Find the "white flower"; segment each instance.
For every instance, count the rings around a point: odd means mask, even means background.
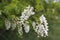
[[[42,27],[45,29],[41,30],[44,32],[42,33],[44,37],[48,36],[48,24],[46,19],[43,14],[40,18],[41,24],[42,25],[44,25]],[[40,27],[41,27],[42,26],[40,26]]]
[[[29,25],[25,23],[26,24],[22,24],[24,25],[24,29],[26,33],[28,33],[30,29]]]
[[[25,32],[28,33],[30,29],[29,30],[29,26],[25,26],[27,27],[24,27]]]
[[[49,27],[47,26],[48,24],[46,19],[43,14],[40,18],[41,24],[43,24],[46,28],[46,26]]]
[[[33,7],[32,7],[29,5],[28,7],[26,7],[26,9],[24,9],[24,11],[22,12],[22,15],[20,16],[20,20],[22,20],[20,21],[24,28],[24,29],[27,34],[29,31],[30,30],[30,26],[28,25],[27,22],[24,21],[28,20],[30,16],[35,14],[35,12],[33,12]],[[25,22],[25,23],[24,23]]]
[[[35,12],[33,12],[33,6],[32,8],[29,4],[28,8],[27,6],[25,10],[24,8],[24,12],[23,10],[21,17],[20,15],[21,22],[23,19],[25,21],[26,19],[27,21],[30,16],[35,14]]]
[[[32,23],[33,28],[37,34],[43,37],[49,36],[48,35],[48,25],[47,27],[48,24],[46,19],[43,14],[40,18],[41,23],[35,22]],[[37,25],[36,26],[36,24],[37,24]]]
[[[34,22],[32,23],[33,29],[35,29],[36,23]]]
[[[11,24],[9,20],[7,19],[5,19],[5,26],[8,31],[11,26]]]
[[[43,14],[40,18],[41,23],[43,23],[44,22],[46,18],[45,18]]]

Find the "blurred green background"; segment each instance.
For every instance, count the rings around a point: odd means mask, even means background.
[[[2,15],[0,15],[0,40],[60,40],[60,0],[0,0],[0,13],[1,11]],[[9,19],[13,18],[12,15],[17,16],[19,17],[23,11],[25,7],[29,6],[27,5],[30,5],[34,7],[34,10],[33,10],[36,14],[32,16],[31,15],[29,22],[30,20],[30,26],[31,24],[33,19],[35,19],[35,21],[39,21],[38,18],[43,14],[44,14],[49,24],[48,23],[49,29],[49,36],[45,38],[39,37],[41,38],[38,38],[36,32],[35,34],[34,30],[32,30],[32,26],[30,32],[27,34],[24,32],[23,36],[21,37],[18,35],[16,30],[18,29],[13,30],[15,31],[7,30],[5,29],[4,20],[4,18],[11,18]]]

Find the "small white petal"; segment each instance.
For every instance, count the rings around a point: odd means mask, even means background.
[[[24,27],[25,32],[28,33],[30,28],[28,27],[30,26],[25,26],[27,27]]]

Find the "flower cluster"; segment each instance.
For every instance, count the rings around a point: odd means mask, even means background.
[[[23,24],[24,29],[26,33],[28,33],[30,29],[30,27],[27,22]]]
[[[33,7],[30,7],[30,4],[28,7],[27,6],[25,10],[24,8],[24,12],[23,10],[21,17],[20,15],[21,23],[23,26],[26,33],[28,33],[30,29],[30,26],[27,24],[30,22],[27,21],[30,16],[35,14],[35,12],[33,12]]]
[[[5,24],[6,30],[9,30],[11,28],[13,31],[17,26],[18,30],[18,32],[21,36],[23,33],[20,20],[18,17],[13,18],[11,21],[9,19],[5,19]]]
[[[21,20],[23,21],[28,20],[28,19],[30,16],[35,14],[35,12],[33,12],[33,7],[30,7],[30,4],[27,8],[26,6],[26,10],[25,8],[24,11],[23,11],[21,16],[20,17]]]
[[[11,27],[13,31],[16,27],[18,28],[18,32],[21,36],[23,34],[23,30],[21,29],[25,29],[24,30],[27,34],[30,30],[30,26],[28,21],[26,20],[28,20],[30,16],[35,14],[35,12],[33,12],[33,6],[32,8],[29,4],[28,8],[27,6],[25,10],[24,8],[24,10],[19,18],[14,16],[14,18],[12,18],[11,22],[10,20],[6,18],[5,21],[5,25],[7,30],[9,30]],[[49,36],[48,35],[48,25],[47,27],[48,24],[46,19],[43,14],[39,19],[40,19],[41,23],[35,22],[32,23],[33,28],[37,34],[43,37]]]
[[[5,25],[7,30],[9,30],[11,27],[13,31],[16,27],[18,22],[17,18],[14,18],[10,21],[9,19],[5,18]]]
[[[30,16],[35,14],[35,12],[33,12],[33,6],[32,8],[29,4],[28,8],[27,6],[25,10],[24,8],[24,11],[23,11],[21,16],[18,18],[19,17],[15,17],[11,20],[13,21],[11,21],[7,19],[5,19],[5,25],[7,30],[9,30],[11,27],[13,31],[16,27],[18,28],[18,32],[21,36],[23,33],[22,27],[23,29],[24,27],[25,32],[28,33],[30,29],[30,26],[28,24],[30,23],[26,20],[28,20]]]
[[[47,27],[48,24],[46,19],[43,14],[40,18],[41,23],[33,22],[32,26],[33,24],[33,28],[37,34],[43,37],[49,36],[48,35],[48,25]]]

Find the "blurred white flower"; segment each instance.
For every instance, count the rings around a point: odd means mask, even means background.
[[[43,14],[40,18],[41,23],[46,22],[45,18],[46,19]]]
[[[24,29],[26,33],[28,33],[30,29],[30,26],[28,24],[24,23],[23,26],[24,24]]]
[[[43,33],[44,37],[48,36],[48,24],[46,19],[43,14],[40,18],[41,24],[42,26],[43,24],[44,30],[43,28]]]
[[[23,26],[26,33],[28,33],[30,29],[30,26],[26,23],[28,22],[24,22],[29,19],[30,16],[35,14],[35,12],[33,12],[33,6],[32,8],[29,4],[28,8],[27,6],[25,10],[24,8],[24,12],[23,10],[21,17],[20,15],[20,21]]]
[[[23,19],[25,21],[26,19],[27,21],[30,16],[35,14],[35,12],[33,12],[33,6],[32,8],[29,4],[28,8],[27,6],[25,10],[24,8],[24,12],[23,10],[21,17],[20,15],[21,22]]]
[[[33,22],[32,24],[33,28],[37,34],[43,37],[49,36],[48,35],[48,25],[47,27],[48,24],[46,18],[45,19],[44,15],[43,15],[39,18],[41,22],[40,24],[36,22]],[[37,25],[36,26],[36,24],[37,24]]]
[[[16,27],[18,28],[18,32],[21,36],[23,33],[22,27],[23,28],[24,26],[24,30],[27,34],[30,30],[29,22],[26,20],[28,20],[30,16],[35,14],[35,12],[33,12],[33,10],[34,8],[29,5],[30,6],[26,7],[27,8],[23,10],[25,11],[23,11],[21,16],[20,17],[19,19],[18,17],[13,19],[11,22],[7,19],[5,19],[5,25],[7,30],[9,30],[9,29],[11,26],[13,31]],[[41,22],[42,23],[34,22],[32,24],[33,28],[36,33],[40,36],[44,37],[48,36],[48,24],[46,19],[44,15],[43,15],[39,18]]]
[[[5,26],[8,31],[11,26],[11,24],[9,20],[7,19],[5,19]]]
[[[34,30],[36,26],[36,23],[34,22],[32,24]]]

